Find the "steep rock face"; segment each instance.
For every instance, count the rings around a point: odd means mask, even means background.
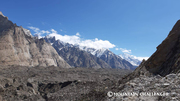
[[[162,76],[165,76],[171,73],[178,73],[180,70],[180,19],[174,26],[172,30],[170,32],[166,39],[158,46],[156,52],[146,61],[135,70],[134,74],[138,74],[138,72],[143,71],[147,71],[151,74],[158,74]]]
[[[105,62],[99,58],[93,55],[88,53],[85,51],[81,50],[77,47],[73,45],[66,43],[64,43],[59,40],[55,40],[55,37],[45,37],[44,39],[48,42],[52,44],[52,45],[56,50],[61,57],[63,57],[64,60],[73,67],[77,67],[92,68],[111,68],[111,66],[110,66]]]
[[[12,27],[17,25],[15,24],[13,24],[10,20],[9,22],[8,18],[3,15],[1,11],[0,14],[0,31],[1,33],[4,29],[4,31],[11,28]]]
[[[147,61],[143,60],[139,67],[136,68],[133,73],[130,74],[124,77],[120,80],[119,79],[119,84],[122,84],[142,75],[148,76],[157,75],[165,76],[172,73],[179,73],[180,71],[180,20],[176,22],[176,23],[165,40],[158,46],[156,51]]]
[[[57,53],[53,47],[44,41],[44,39],[40,39],[33,38],[29,31],[12,23],[12,22],[8,20],[9,19],[1,14],[0,15],[0,64],[3,65],[12,65],[31,66],[50,66],[52,65],[62,67],[70,67]]]
[[[145,64],[144,66],[145,66],[147,70],[154,74],[159,74],[163,76],[164,76],[170,73],[175,73],[179,72],[180,68],[180,19],[175,25],[171,31],[170,32],[167,38],[157,47],[157,51],[151,56]]]

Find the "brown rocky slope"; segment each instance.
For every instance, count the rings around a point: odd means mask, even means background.
[[[43,39],[39,39],[32,37],[31,32],[30,34],[29,30],[25,29],[22,27],[20,27],[8,20],[7,16],[6,18],[1,12],[0,15],[0,64],[3,65],[11,65],[30,66],[52,66],[52,65],[60,67],[70,67],[58,54],[52,46],[44,41]]]

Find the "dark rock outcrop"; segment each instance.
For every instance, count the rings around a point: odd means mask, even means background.
[[[39,39],[32,37],[32,36],[28,30],[23,28],[24,27],[20,27],[8,20],[7,16],[6,18],[1,12],[0,17],[0,64],[3,65],[12,65],[31,66],[49,66],[53,65],[55,66],[67,68],[70,67],[58,54],[52,46],[47,43],[46,43],[44,39]]]

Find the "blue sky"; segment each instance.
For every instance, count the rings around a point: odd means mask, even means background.
[[[180,17],[180,12],[179,8],[180,0],[31,0],[27,1],[23,0],[3,0],[0,4],[0,11],[12,21],[18,25],[28,29],[34,28],[38,28],[40,32],[43,30],[52,33],[52,30],[57,31],[55,32],[64,36],[73,36],[82,42],[88,42],[86,41],[92,42],[96,40],[99,42],[105,42],[104,44],[116,45],[108,49],[119,55],[123,51],[130,52],[128,53],[140,57],[148,57],[152,55],[155,51],[157,46],[164,40],[173,26]],[[31,29],[31,34],[36,33]],[[78,33],[81,35],[76,35]]]

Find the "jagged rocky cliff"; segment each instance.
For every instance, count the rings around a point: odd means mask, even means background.
[[[29,30],[25,29],[22,27],[20,27],[8,20],[8,18],[3,15],[1,11],[0,16],[0,64],[3,65],[11,65],[30,66],[52,66],[52,65],[60,67],[68,68],[70,67],[58,54],[52,46],[47,43],[46,43],[44,39],[39,39],[32,37],[32,36]]]
[[[180,20],[176,22],[176,23],[165,40],[158,46],[156,51],[147,61],[142,64],[144,65],[139,66],[136,71],[142,70],[143,68],[150,72],[150,73],[155,74],[160,74],[162,76],[166,76],[167,74],[174,73],[178,73],[180,70]]]
[[[143,61],[140,65],[140,66],[136,68],[134,72],[126,76],[119,81],[120,84],[124,83],[130,80],[140,76],[141,75],[151,76],[152,75],[158,75],[165,76],[172,73],[179,73],[180,71],[180,20],[178,20],[174,26],[165,40],[158,46],[156,51],[147,61],[143,60]]]

